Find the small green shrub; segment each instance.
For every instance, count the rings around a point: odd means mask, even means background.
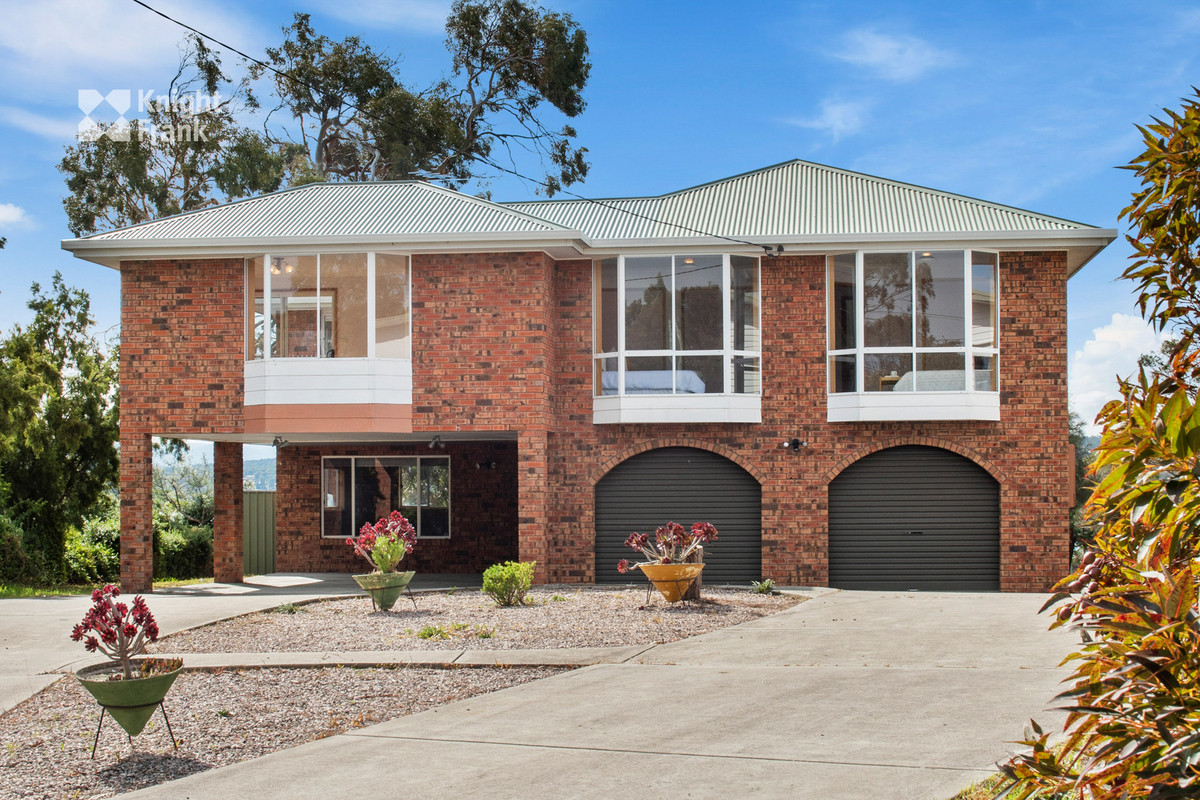
[[[568,598],[557,593],[551,596],[550,601],[555,602],[565,602]]]
[[[485,639],[489,639],[495,637],[495,629],[491,627],[480,624],[475,625],[475,634],[478,638]]]
[[[154,573],[156,579],[172,578],[178,579],[213,577],[213,534],[210,528],[199,526],[180,526],[155,531],[155,566]]]
[[[450,633],[444,628],[438,625],[429,625],[422,628],[417,634],[418,638],[423,640],[438,639],[450,639]]]
[[[760,581],[751,581],[751,585],[756,593],[765,594],[775,594],[776,588],[772,579],[766,578]]]
[[[492,597],[497,606],[506,607],[522,604],[531,585],[536,562],[516,562],[508,561],[488,568],[483,574],[482,591]]]
[[[290,615],[306,612],[306,609],[291,603],[283,603],[275,608],[272,612]]]

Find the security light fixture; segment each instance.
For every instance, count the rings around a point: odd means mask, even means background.
[[[782,448],[797,453],[801,449],[807,447],[807,442],[797,438],[791,438],[793,439],[783,441],[781,445]]]

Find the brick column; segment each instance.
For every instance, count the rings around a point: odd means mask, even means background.
[[[518,516],[519,528],[518,541],[520,562],[537,561],[534,582],[543,584],[549,579],[549,544],[548,539],[549,493],[548,444],[546,432],[522,432],[518,438]]]
[[[126,593],[152,593],[153,567],[152,487],[152,453],[150,436],[130,430],[123,426],[120,435],[120,471],[119,486],[121,527],[119,540],[121,588]]]
[[[243,581],[243,460],[241,442],[214,442],[214,539],[213,543],[214,577],[215,582],[235,583]]]

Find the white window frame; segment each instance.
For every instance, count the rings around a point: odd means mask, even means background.
[[[406,296],[408,300],[408,337],[410,344],[410,358],[413,332],[413,307],[412,290],[414,257],[412,253],[392,249],[366,251],[358,249],[312,251],[287,248],[247,256],[244,260],[244,271],[245,299],[248,317],[254,313],[254,298],[250,280],[250,263],[253,258],[263,258],[264,331],[263,354],[262,358],[246,358],[247,362],[291,360],[291,357],[271,355],[275,337],[270,321],[271,309],[271,258],[313,256],[317,258],[317,296],[318,308],[321,295],[321,256],[342,253],[365,253],[367,258],[367,354],[368,359],[376,359],[376,253],[406,257],[408,263]],[[244,353],[254,352],[253,344],[245,342]],[[318,347],[317,359],[328,359]],[[253,333],[253,326],[243,323],[243,328]],[[310,361],[312,357],[302,357],[295,360]],[[321,332],[317,330],[317,338],[319,342]]]
[[[759,350],[733,349],[733,334],[730,310],[732,283],[732,253],[703,253],[640,254],[627,257],[634,258],[658,255],[671,258],[671,279],[669,312],[672,345],[675,341],[675,326],[677,322],[675,281],[676,259],[682,258],[720,255],[722,261],[721,294],[722,324],[722,349],[686,350],[674,348],[630,351],[626,347],[625,295],[626,255],[618,255],[616,295],[617,309],[617,351],[601,351],[599,331],[601,294],[596,265],[614,256],[597,257],[592,260],[593,302],[593,335],[592,382],[594,399],[626,398],[626,359],[633,357],[664,357],[670,359],[671,391],[632,395],[651,403],[654,398],[687,398],[692,401],[702,398],[731,398],[761,397],[763,368],[762,337],[762,259],[751,255],[757,266],[757,301],[755,326],[759,336]],[[722,357],[723,391],[695,394],[677,391],[677,361],[678,357]],[[733,392],[734,363],[736,358],[750,358],[758,363],[758,390],[754,392]],[[617,360],[617,388],[614,394],[606,395],[596,379],[601,361],[612,358]]]
[[[331,460],[350,460],[350,479],[349,494],[351,506],[349,511],[352,522],[356,517],[356,496],[354,484],[357,459],[414,459],[417,463],[418,477],[421,473],[421,465],[423,461],[433,461],[444,462],[447,470],[448,491],[447,506],[447,533],[443,536],[426,536],[421,534],[420,511],[425,506],[418,502],[416,518],[408,520],[417,531],[417,539],[440,540],[450,540],[452,533],[453,507],[453,493],[451,489],[453,477],[453,467],[449,456],[377,455],[322,455],[319,486],[319,499],[321,523],[321,539],[345,539],[344,533],[329,534],[325,530],[325,479],[326,461]],[[353,530],[352,535],[357,536],[359,530]]]
[[[999,368],[1001,301],[1000,252],[989,248],[950,248],[927,246],[903,250],[891,249],[828,252],[825,265],[826,299],[825,363],[829,421],[948,420],[971,419],[998,421],[1001,372]],[[919,253],[930,251],[961,251],[963,260],[964,322],[964,343],[962,347],[917,347],[914,328],[913,345],[898,347],[866,347],[865,340],[864,256],[873,253],[908,254],[910,270],[914,269]],[[960,390],[938,391],[868,392],[865,388],[865,358],[869,355],[890,353],[905,354],[913,356],[915,371],[917,355],[943,353],[962,354],[964,358],[964,388]],[[834,256],[855,253],[854,297],[855,301],[855,348],[830,349],[833,335],[832,300],[832,276]],[[974,343],[972,252],[991,254],[996,258],[993,343],[991,347],[976,347]],[[851,392],[833,392],[833,359],[845,355],[853,355],[855,359],[855,390]],[[996,389],[982,390],[976,388],[974,360],[977,355],[997,360]],[[912,325],[917,323],[915,303]]]

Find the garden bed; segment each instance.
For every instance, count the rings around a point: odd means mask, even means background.
[[[742,589],[705,588],[702,602],[668,604],[655,592],[649,598],[642,587],[594,588],[551,586],[531,589],[526,605],[498,609],[487,596],[476,590],[412,594],[412,601],[401,597],[390,612],[373,611],[368,597],[325,601],[249,615],[165,637],[148,650],[163,653],[310,652],[390,650],[499,650],[622,646],[672,641],[759,618],[795,605],[801,599],[795,596],[759,594]]]
[[[317,739],[563,672],[558,668],[363,669],[327,668],[319,669],[255,669],[181,673],[164,702],[180,749],[174,751],[161,716],[157,711],[141,735],[134,738],[132,754],[128,738],[111,719],[105,719],[94,761],[89,757],[101,710],[73,677],[67,677],[0,717],[0,798],[58,799],[107,797],[253,758]]]

